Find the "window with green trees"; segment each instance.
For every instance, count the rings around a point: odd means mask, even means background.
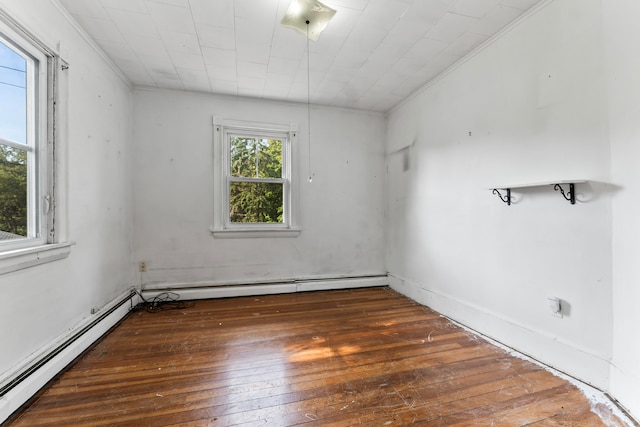
[[[223,238],[286,237],[298,237],[302,229],[298,226],[297,210],[298,203],[297,168],[295,161],[297,154],[297,123],[286,123],[268,122],[213,116],[213,215],[210,230],[214,237]]]
[[[27,183],[28,179],[27,174],[28,149],[27,138],[27,60],[4,42],[0,40],[0,97],[1,101],[0,112],[0,229],[2,241],[26,237],[28,225],[27,196],[28,190]]]
[[[230,223],[285,224],[286,207],[285,202],[285,194],[288,189],[284,165],[285,158],[286,135],[276,135],[244,133],[228,133],[228,140],[228,218]]]
[[[27,205],[27,151],[14,148],[6,145],[0,144],[0,232],[3,232],[1,239],[6,240],[27,237],[27,229],[28,210]]]
[[[44,200],[50,201],[48,194],[50,178],[47,172],[48,156],[47,136],[48,132],[47,123],[49,111],[47,93],[49,78],[49,58],[39,47],[0,21],[0,250],[34,244],[46,243],[48,236],[48,205]]]

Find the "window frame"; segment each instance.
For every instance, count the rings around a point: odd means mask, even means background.
[[[48,215],[51,207],[46,205],[45,200],[50,200],[50,189],[48,175],[48,150],[49,92],[50,56],[35,44],[12,29],[0,20],[0,41],[19,55],[24,58],[27,64],[26,69],[26,139],[25,143],[8,140],[0,137],[0,144],[27,151],[27,236],[23,239],[9,240],[0,242],[0,252],[12,249],[40,245],[48,243]]]
[[[56,231],[56,214],[60,208],[56,206],[56,166],[58,162],[55,155],[56,140],[66,133],[66,126],[56,122],[61,111],[60,89],[66,94],[67,76],[58,72],[68,68],[67,63],[12,18],[0,9],[0,40],[23,57],[27,57],[36,64],[27,65],[27,134],[25,144],[0,137],[0,143],[14,148],[27,149],[28,157],[27,166],[28,182],[27,186],[28,208],[28,235],[22,239],[0,241],[0,275],[63,258],[69,255],[71,242],[61,242],[62,233]],[[63,112],[62,119],[67,118]]]
[[[296,209],[297,202],[296,181],[297,177],[295,163],[295,144],[297,136],[297,128],[295,124],[262,123],[214,117],[213,123],[214,143],[214,222],[210,229],[215,237],[295,237],[299,235],[301,229],[297,226]],[[230,222],[230,186],[232,182],[242,182],[283,183],[283,223],[246,223]],[[230,141],[233,136],[261,137],[273,139],[278,139],[282,141],[282,178],[264,178],[232,177],[230,167]]]

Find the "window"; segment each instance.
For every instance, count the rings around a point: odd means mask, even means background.
[[[223,125],[220,118],[214,121],[214,166],[218,178],[217,189],[215,197],[218,207],[212,231],[228,237],[237,236],[255,237],[281,235],[295,235],[299,231],[295,226],[293,195],[292,162],[292,142],[296,136],[290,125],[254,123],[226,120]]]
[[[46,223],[41,210],[42,196],[47,195],[46,178],[46,162],[47,70],[47,57],[25,40],[15,35],[9,39],[3,32],[0,36],[0,123],[0,244],[7,246],[14,243],[23,243],[30,240],[47,240]]]
[[[17,269],[8,265],[5,261],[15,255],[17,250],[23,255],[25,248],[41,247],[45,244],[54,242],[53,229],[53,102],[55,65],[59,60],[14,23],[8,24],[0,18],[0,261],[0,273]],[[33,260],[22,259],[18,262],[36,264]],[[40,249],[35,258],[40,259],[42,253]]]
[[[228,155],[227,166],[228,224],[284,224],[286,216],[285,201],[284,195],[287,191],[288,183],[283,174],[284,170],[283,165],[286,158],[283,150],[286,146],[287,135],[271,134],[247,131],[240,133],[232,131],[225,136]]]

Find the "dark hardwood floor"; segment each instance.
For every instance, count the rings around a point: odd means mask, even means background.
[[[11,419],[10,426],[287,426],[303,424],[310,426],[467,426],[474,425],[521,426],[621,426],[625,425],[609,413],[605,424],[591,409],[591,404],[576,387],[535,364],[516,358],[424,307],[385,288],[364,289],[196,301],[189,307],[152,313],[138,309],[49,385],[29,406]]]

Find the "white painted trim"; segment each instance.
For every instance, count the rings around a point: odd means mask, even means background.
[[[640,378],[638,378],[629,372],[621,369],[613,363],[611,365],[611,395],[616,396],[616,402],[621,406],[633,417],[637,420],[640,420],[640,391],[637,387],[637,384],[640,383]]]
[[[303,281],[305,280],[297,281],[297,292],[342,289],[348,289],[368,287],[377,287],[388,286],[389,282],[388,276],[378,276],[376,277],[355,278],[335,279],[313,280]]]
[[[296,283],[270,283],[272,284],[236,286],[225,286],[203,287],[175,289],[170,288],[163,290],[143,290],[142,293],[144,298],[148,300],[153,298],[162,293],[170,291],[179,294],[179,300],[186,300],[211,299],[232,297],[251,296],[291,293],[296,293]]]
[[[48,137],[48,127],[53,118],[50,103],[52,96],[52,84],[56,71],[52,65],[55,61],[49,49],[24,27],[4,12],[0,10],[0,39],[18,56],[24,61],[25,70],[24,77],[26,109],[24,111],[25,126],[24,143],[15,143],[15,141],[5,141],[10,146],[27,152],[26,177],[27,175],[26,196],[27,210],[26,214],[27,232],[26,238],[3,241],[0,245],[2,251],[42,245],[47,243],[49,216],[42,207],[46,196],[50,194],[51,178],[48,168],[52,154],[51,142]]]
[[[46,263],[62,259],[67,258],[71,250],[71,245],[76,244],[73,242],[68,242],[64,243],[50,244],[26,248],[0,252],[0,275]]]
[[[344,282],[358,280],[364,280],[370,283],[377,283],[378,279],[383,279],[386,287],[388,281],[386,273],[362,273],[364,274],[341,275],[324,275],[302,276],[291,278],[275,278],[255,280],[215,280],[192,282],[154,282],[143,284],[143,291],[162,290],[170,290],[178,292],[180,289],[235,286],[247,286],[279,284],[285,283],[289,284],[313,282]]]
[[[242,229],[226,228],[217,229],[213,227],[209,228],[214,237],[219,238],[273,238],[298,237],[301,232],[301,228],[255,228],[257,229],[246,228]]]
[[[570,383],[579,389],[590,404],[591,410],[603,420],[610,419],[611,414],[621,419],[625,426],[638,425],[633,423],[627,409],[609,395],[601,390],[583,382],[576,378],[553,368],[516,350],[481,333],[449,318],[443,316],[456,325],[475,335],[478,335],[491,344],[507,352],[512,356],[525,360],[538,366]],[[601,406],[606,406],[606,410]]]
[[[57,355],[22,381],[0,398],[0,424],[8,418],[69,364],[73,361],[128,314],[131,307],[130,303],[124,303],[82,335]],[[116,306],[131,294],[130,290],[113,300],[99,311],[86,319],[59,337],[43,347],[22,363],[0,378],[0,385],[7,384],[23,372],[29,367],[33,365],[84,328],[100,317],[101,312],[107,311]],[[135,295],[130,298],[134,307],[140,301],[139,296]]]
[[[356,288],[389,286],[388,276],[378,276],[362,277],[326,278],[318,280],[311,279],[301,280],[284,280],[265,283],[251,283],[222,285],[213,283],[207,284],[202,283],[195,285],[180,284],[166,285],[157,285],[143,289],[142,294],[145,299],[153,298],[163,292],[171,291],[179,294],[181,300],[206,299],[247,296],[291,293],[324,290],[352,289]]]
[[[594,354],[588,350],[563,341],[557,337],[537,331],[502,317],[498,314],[487,311],[438,292],[426,288],[418,284],[394,275],[389,274],[389,287],[418,302],[457,322],[544,364],[604,391],[609,390],[610,361],[607,356]]]
[[[296,237],[300,234],[297,206],[298,186],[297,167],[293,166],[297,159],[297,131],[298,127],[296,123],[268,123],[213,116],[212,120],[213,130],[213,172],[211,177],[213,182],[213,216],[210,230],[215,238]],[[271,182],[283,184],[283,204],[284,222],[279,224],[253,224],[231,223],[229,215],[229,186],[231,181],[244,182]],[[283,143],[282,152],[282,177],[275,179],[253,178],[244,178],[232,177],[229,168],[230,139],[232,135],[242,134],[256,136],[272,136],[277,139],[281,139]]]
[[[15,34],[9,37],[13,37],[17,34],[19,38],[23,38],[27,40],[29,44],[33,44],[38,49],[46,56],[55,56],[59,54],[56,51],[42,41],[44,40],[38,33],[31,31],[34,29],[27,29],[27,27],[22,25],[22,23],[14,18],[12,14],[8,13],[4,7],[0,5],[0,20],[10,27],[10,31]]]

